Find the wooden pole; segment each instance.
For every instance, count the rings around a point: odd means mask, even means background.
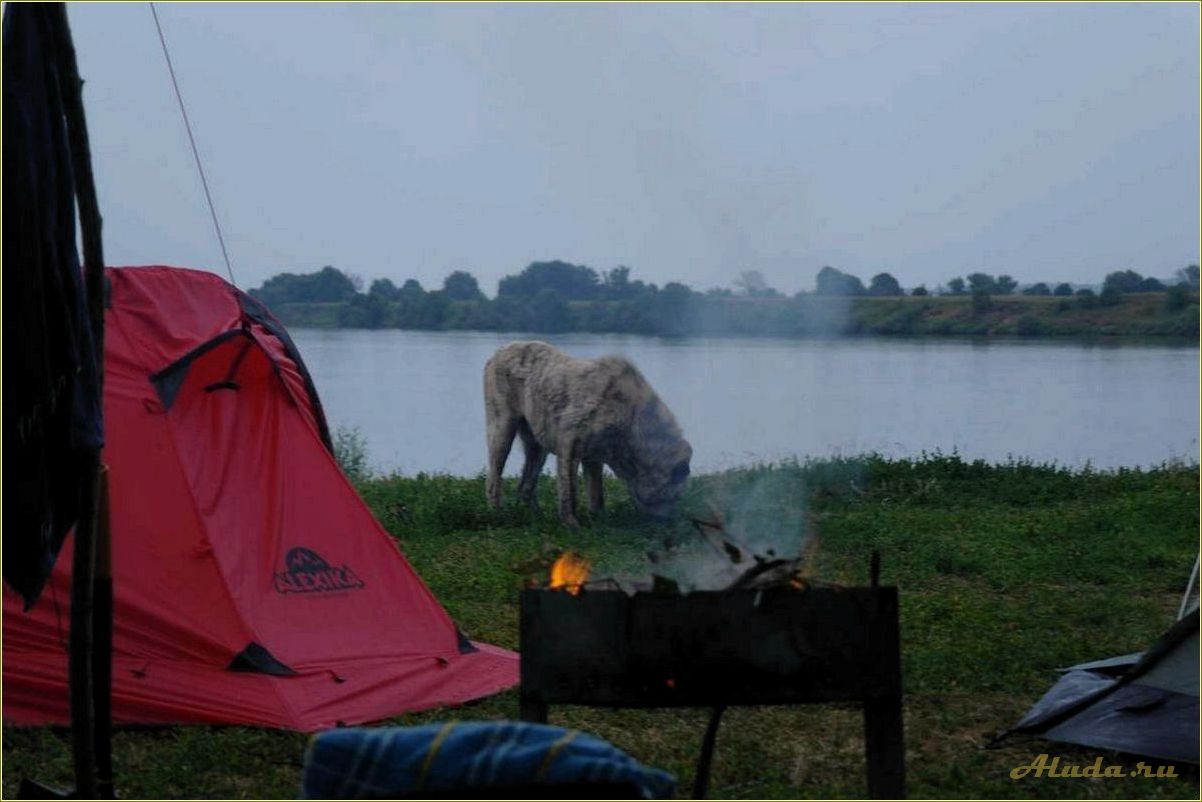
[[[95,627],[96,572],[98,547],[104,546],[100,562],[107,570],[110,560],[107,537],[97,538],[98,529],[108,529],[100,520],[103,496],[99,448],[87,456],[79,520],[76,526],[73,559],[70,653],[71,714],[77,797],[97,797],[97,754],[111,755],[110,722],[107,718],[111,695],[111,603],[100,608],[109,618]],[[103,399],[104,305],[104,263],[101,234],[102,224],[91,165],[90,146],[77,61],[64,3],[53,3],[42,7],[57,63],[79,214],[86,302],[95,351],[98,392]],[[96,710],[104,712],[107,719],[97,728]],[[101,636],[101,642],[93,641],[96,634]],[[111,580],[107,585],[111,600]]]
[[[93,643],[94,649],[92,671],[93,700],[95,713],[94,738],[98,796],[103,799],[115,799],[112,762],[111,691],[112,669],[113,597],[111,538],[111,520],[109,498],[109,473],[106,465],[101,463],[99,477],[99,503],[98,526],[96,530],[96,557],[93,600]]]
[[[95,528],[97,508],[98,459],[90,462],[85,471],[84,501],[80,508],[80,518],[75,527],[71,590],[69,676],[72,742],[76,796],[80,798],[97,798],[95,742],[96,734],[93,665],[93,616],[95,553]]]

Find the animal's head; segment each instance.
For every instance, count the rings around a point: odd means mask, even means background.
[[[692,449],[671,413],[659,399],[653,397],[643,404],[637,414],[632,431],[633,443],[634,469],[627,481],[628,488],[640,509],[656,518],[668,518],[674,513],[676,504],[683,493],[689,473]]]

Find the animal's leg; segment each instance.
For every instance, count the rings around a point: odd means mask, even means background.
[[[571,445],[567,444],[562,455],[557,454],[557,489],[559,517],[563,523],[571,528],[579,528],[579,523],[575,515],[576,499],[576,480],[578,461],[571,457]]]
[[[603,463],[594,461],[583,461],[584,478],[588,496],[589,508],[590,513],[595,514],[600,513],[604,506],[602,475]]]
[[[496,418],[487,420],[487,440],[489,456],[486,493],[489,504],[494,508],[500,508],[502,500],[502,472],[510,451],[517,429],[518,421],[514,418]]]
[[[528,505],[533,509],[538,509],[538,498],[537,491],[539,479],[548,454],[547,450],[536,441],[527,424],[523,422],[519,425],[518,432],[521,437],[525,454],[525,461],[518,487],[518,497],[520,502]]]

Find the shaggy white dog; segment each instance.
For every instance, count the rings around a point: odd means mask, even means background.
[[[575,511],[577,466],[583,464],[590,511],[597,512],[603,508],[602,467],[607,464],[627,485],[639,508],[659,518],[671,515],[687,480],[692,450],[675,419],[639,371],[625,358],[576,359],[543,342],[516,342],[499,349],[484,368],[484,392],[488,453],[487,497],[493,508],[501,505],[501,475],[515,436],[521,436],[525,452],[525,462],[518,488],[519,501],[536,506],[538,480],[548,452],[557,456],[558,510],[561,521],[570,526],[578,526]]]

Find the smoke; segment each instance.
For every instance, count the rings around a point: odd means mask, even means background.
[[[765,335],[785,338],[802,337],[827,338],[859,333],[851,308],[852,296],[801,294],[793,297],[777,296],[745,296],[717,295],[693,296],[685,309],[677,312],[683,333],[724,336],[732,334]]]
[[[654,573],[675,582],[682,591],[725,589],[760,559],[796,559],[802,556],[810,535],[805,506],[806,488],[802,473],[795,464],[763,466],[748,472],[734,472],[720,476],[706,502],[711,509],[693,511],[697,519],[714,525],[698,524],[694,537],[652,555]]]

